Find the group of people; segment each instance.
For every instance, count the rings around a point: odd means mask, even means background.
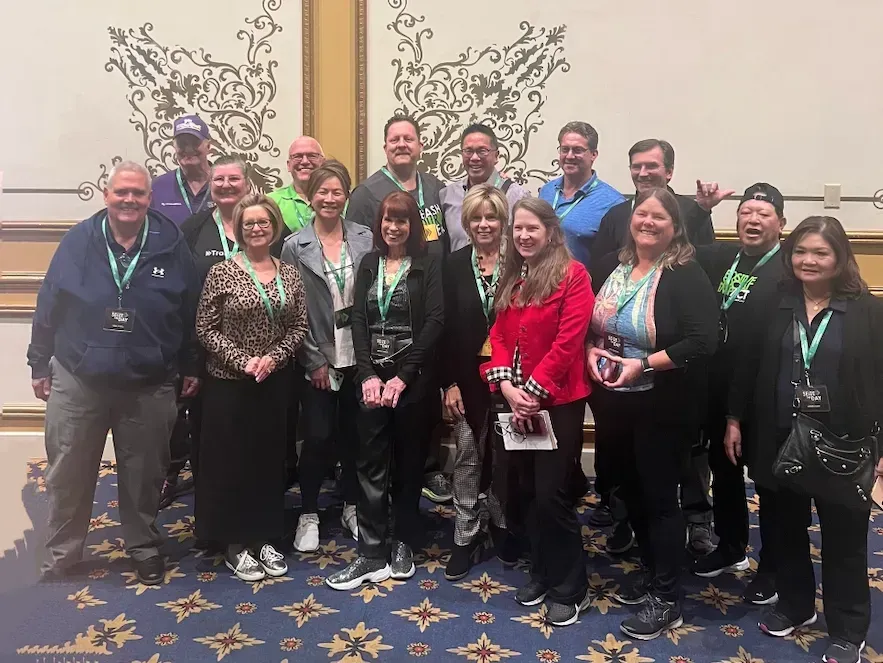
[[[746,465],[760,495],[761,564],[743,598],[769,609],[758,619],[761,631],[780,638],[815,620],[815,587],[807,530],[814,499],[822,530],[824,599],[830,642],[824,661],[858,662],[871,617],[866,562],[870,502],[847,506],[823,490],[799,491],[772,470],[799,414],[809,412],[841,440],[873,436],[883,418],[883,305],[868,293],[842,225],[832,217],[809,217],[781,241],[785,221],[782,193],[766,182],[746,188],[737,208],[737,243],[715,243],[710,211],[733,192],[699,180],[695,198],[673,193],[674,149],[665,140],[639,140],[627,155],[636,193],[627,199],[597,175],[598,133],[584,121],[567,123],[557,137],[562,175],[542,187],[537,198],[497,169],[499,142],[489,126],[469,125],[460,138],[465,177],[449,184],[417,169],[422,147],[419,125],[410,116],[393,116],[384,127],[385,165],[353,190],[350,174],[309,136],[293,141],[288,155],[292,184],[267,195],[250,192],[247,164],[232,156],[209,163],[210,128],[192,114],[174,121],[174,143],[180,167],[153,180],[143,165],[122,161],[110,174],[104,194],[106,208],[69,230],[55,253],[38,296],[28,357],[36,396],[46,401],[47,488],[50,504],[47,577],[63,576],[81,559],[101,455],[110,429],[117,454],[122,532],[139,581],[156,585],[165,574],[155,516],[185,459],[195,476],[195,529],[201,544],[218,548],[234,575],[247,582],[285,574],[284,493],[297,476],[303,503],[292,545],[302,552],[319,547],[319,491],[337,465],[343,527],[358,543],[358,558],[325,580],[333,590],[414,576],[421,494],[455,503],[454,546],[444,575],[452,581],[468,575],[489,535],[499,561],[513,566],[526,546],[531,566],[529,581],[514,594],[521,606],[547,604],[546,620],[557,627],[573,624],[590,603],[586,561],[574,507],[587,488],[581,465],[586,404],[595,418],[596,525],[612,528],[607,551],[621,554],[637,543],[643,568],[637,582],[618,591],[618,601],[639,607],[620,627],[631,638],[651,639],[681,624],[681,578],[685,566],[702,578],[747,569],[748,515],[743,471]],[[450,489],[439,469],[443,419],[452,424],[456,448]]]

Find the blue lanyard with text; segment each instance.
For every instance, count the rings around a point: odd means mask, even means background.
[[[587,191],[583,192],[581,189],[564,212],[559,215],[557,211],[559,198],[562,190],[561,188],[557,189],[553,202],[553,208],[561,221],[581,202],[588,197],[589,193],[597,186],[598,181],[597,176]]]

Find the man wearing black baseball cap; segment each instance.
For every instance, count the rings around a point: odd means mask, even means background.
[[[764,324],[763,311],[776,293],[785,268],[779,252],[781,232],[785,225],[783,196],[775,186],[761,182],[748,187],[741,198],[737,213],[738,244],[720,242],[697,249],[697,257],[717,289],[720,312],[720,335],[718,349],[709,367],[708,411],[704,433],[709,444],[709,463],[713,473],[713,503],[715,531],[720,540],[716,551],[694,562],[692,572],[702,577],[715,577],[727,571],[744,571],[750,567],[746,552],[749,530],[741,448],[728,455],[723,443],[728,421],[727,399],[735,368],[750,350],[746,345],[750,330]],[[773,604],[777,598],[773,579],[775,552],[768,526],[770,518],[764,518],[762,508],[760,518],[762,548],[758,573],[742,595],[746,601],[758,605]],[[772,506],[772,498],[765,497],[763,489],[758,487],[762,506]]]
[[[173,140],[179,168],[166,173],[153,180],[152,199],[152,207],[179,225],[192,215],[209,208],[212,204],[209,189],[210,165],[208,159],[210,148],[210,137],[208,125],[196,115],[184,115],[175,120],[173,126]]]

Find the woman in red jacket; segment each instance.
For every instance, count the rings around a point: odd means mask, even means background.
[[[516,593],[516,601],[528,607],[548,600],[548,620],[557,627],[572,624],[589,604],[584,552],[573,502],[568,486],[581,451],[585,406],[590,387],[585,367],[585,341],[594,301],[587,270],[572,258],[565,245],[559,220],[548,203],[536,198],[524,198],[513,207],[513,222],[508,228],[505,264],[496,295],[496,319],[490,333],[492,358],[480,368],[488,382],[495,383],[513,415],[509,425],[520,431],[532,429],[541,410],[548,410],[558,448],[548,451],[506,451],[501,460],[507,471],[508,508],[515,507],[514,500],[527,507],[527,527],[531,542],[532,571],[530,581]]]

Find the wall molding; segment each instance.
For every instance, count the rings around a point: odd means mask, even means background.
[[[0,221],[0,241],[59,241],[67,231],[80,221],[11,221]]]

